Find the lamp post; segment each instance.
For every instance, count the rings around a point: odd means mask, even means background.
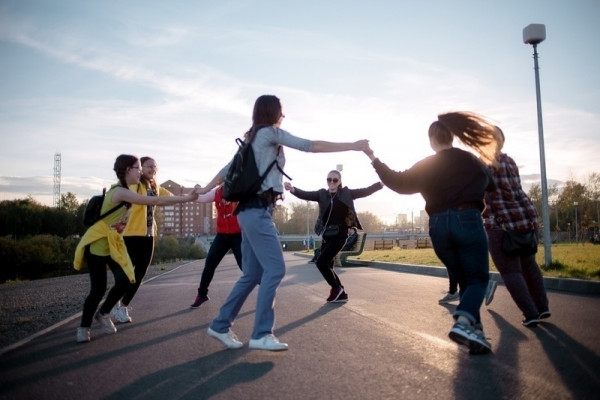
[[[538,128],[539,140],[540,162],[542,197],[542,211],[545,263],[547,267],[552,263],[549,214],[547,181],[546,177],[545,158],[542,115],[538,60],[537,45],[546,39],[545,25],[541,24],[531,24],[523,29],[523,43],[533,45],[533,50],[536,92]]]
[[[578,244],[578,222],[577,209],[578,203],[576,200],[573,204],[575,208],[575,228],[576,244]]]

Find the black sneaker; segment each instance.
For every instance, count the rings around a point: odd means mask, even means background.
[[[522,325],[526,326],[527,327],[533,327],[537,326],[540,321],[538,318],[534,317],[535,318],[529,318],[522,321]]]
[[[340,303],[347,302],[348,300],[348,296],[344,289],[344,292],[340,294],[338,298],[336,300],[330,301],[333,303]]]
[[[327,302],[335,302],[344,292],[344,291],[343,287],[339,286],[341,287],[331,289],[329,297],[327,298]]]
[[[209,297],[206,295],[202,296],[197,296],[193,304],[190,305],[190,308],[196,308],[200,307],[200,305],[209,300]]]

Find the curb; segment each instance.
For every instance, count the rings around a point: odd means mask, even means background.
[[[430,266],[371,261],[357,260],[349,258],[346,262],[355,266],[359,266],[376,268],[400,272],[426,275],[442,277],[448,277],[446,267],[434,266]],[[543,277],[545,286],[547,290],[561,291],[579,294],[592,295],[600,295],[600,281],[596,281],[567,278]],[[495,271],[490,271],[490,278],[495,280],[500,284],[504,285],[499,273]],[[301,253],[295,253],[295,255],[311,257],[309,254]]]

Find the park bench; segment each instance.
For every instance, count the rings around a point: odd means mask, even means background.
[[[423,248],[427,248],[432,247],[432,245],[430,239],[427,237],[420,237],[416,239],[416,248],[418,249]]]
[[[360,255],[363,251],[365,246],[367,233],[363,231],[357,231],[357,239],[354,245],[350,250],[346,251],[341,251],[335,256],[334,261],[334,266],[338,267],[343,266],[347,266],[354,265],[347,262],[347,258],[350,256],[355,256]]]
[[[374,250],[388,250],[393,248],[394,246],[394,239],[376,239],[374,242]]]

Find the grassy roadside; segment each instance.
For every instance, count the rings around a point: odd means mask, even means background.
[[[552,257],[553,261],[549,268],[544,267],[544,248],[540,245],[536,258],[542,269],[543,275],[549,277],[572,278],[591,280],[600,280],[600,245],[586,244],[560,244],[552,245]],[[348,258],[357,260],[391,262],[418,265],[428,265],[439,266],[443,265],[431,248],[423,249],[402,249],[397,246],[390,250],[366,250],[359,256]],[[495,266],[490,256],[490,270],[496,270]]]

